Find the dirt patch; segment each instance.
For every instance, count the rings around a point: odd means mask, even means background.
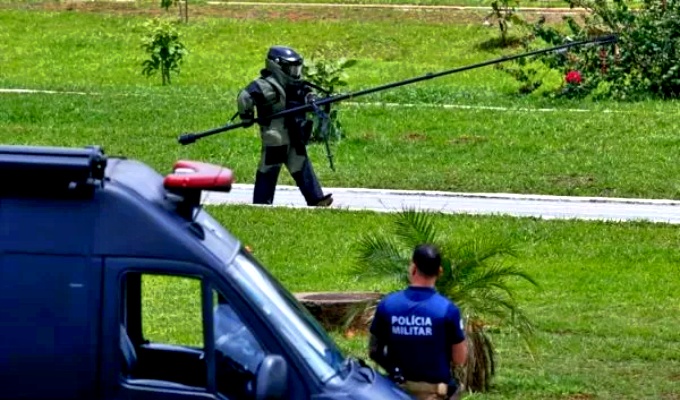
[[[373,133],[363,133],[354,138],[350,139],[359,142],[371,142],[376,141],[378,137],[377,134]]]
[[[308,14],[310,13],[305,14],[295,11],[289,11],[291,12],[287,12],[284,18],[291,21],[295,22],[300,21],[305,21],[313,19],[312,15]]]
[[[351,339],[358,337],[366,337],[368,336],[368,332],[366,330],[348,329],[343,332],[343,336],[346,338]]]
[[[404,138],[409,141],[423,141],[427,139],[427,135],[420,133],[409,133],[405,135],[404,134]]]
[[[317,20],[351,20],[364,22],[389,21],[408,19],[436,24],[459,24],[482,23],[489,10],[407,8],[403,9],[340,7],[309,7],[283,4],[274,6],[252,5],[201,4],[197,5],[189,4],[189,19],[215,18],[302,21]],[[167,13],[156,4],[138,4],[131,2],[87,1],[89,2],[72,1],[68,2],[50,2],[23,4],[17,3],[8,3],[0,4],[0,9],[17,9],[41,11],[51,11],[103,13],[118,15],[130,15],[157,16]],[[535,22],[542,14],[549,23],[562,21],[562,15],[579,13],[581,11],[563,11],[545,10],[540,12],[534,11],[525,11],[520,13],[528,22]],[[173,16],[178,14],[176,7],[172,7],[168,13]]]
[[[522,50],[523,48],[522,38],[513,36],[508,38],[503,42],[500,37],[495,37],[487,40],[480,43],[475,46],[478,50],[486,51],[490,51],[498,49],[515,49]]]

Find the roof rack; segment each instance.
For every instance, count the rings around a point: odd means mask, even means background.
[[[49,194],[57,192],[80,192],[82,188],[89,192],[98,185],[102,186],[107,163],[107,159],[102,148],[98,146],[88,146],[80,148],[35,146],[1,145],[0,150],[0,192],[18,194]]]

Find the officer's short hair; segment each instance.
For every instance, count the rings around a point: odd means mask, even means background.
[[[441,263],[441,254],[436,246],[429,244],[422,244],[415,247],[413,254],[412,260],[416,266],[417,269],[423,274],[427,276],[435,276],[438,274]]]

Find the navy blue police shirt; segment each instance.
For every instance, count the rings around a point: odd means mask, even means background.
[[[434,288],[409,286],[407,289],[386,295],[378,305],[369,331],[375,335],[380,343],[387,345],[387,351],[390,364],[399,368],[406,380],[436,383],[442,382],[446,383],[451,380],[451,348],[465,339],[464,327],[458,307],[445,297],[438,293]]]

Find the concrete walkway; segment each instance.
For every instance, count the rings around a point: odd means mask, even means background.
[[[451,214],[492,214],[522,217],[537,217],[547,219],[570,219],[620,221],[642,220],[659,223],[680,224],[680,201],[668,200],[634,199],[591,197],[581,197],[526,195],[495,193],[467,193],[350,188],[324,188],[326,193],[333,193],[334,202],[331,208],[345,210],[366,210],[378,212],[398,212],[405,208],[413,208],[425,211],[439,212]],[[230,193],[208,192],[204,194],[203,203],[211,205],[238,204],[251,204],[253,185],[235,184]],[[280,185],[277,189],[273,206],[298,208],[307,207],[297,187]]]

